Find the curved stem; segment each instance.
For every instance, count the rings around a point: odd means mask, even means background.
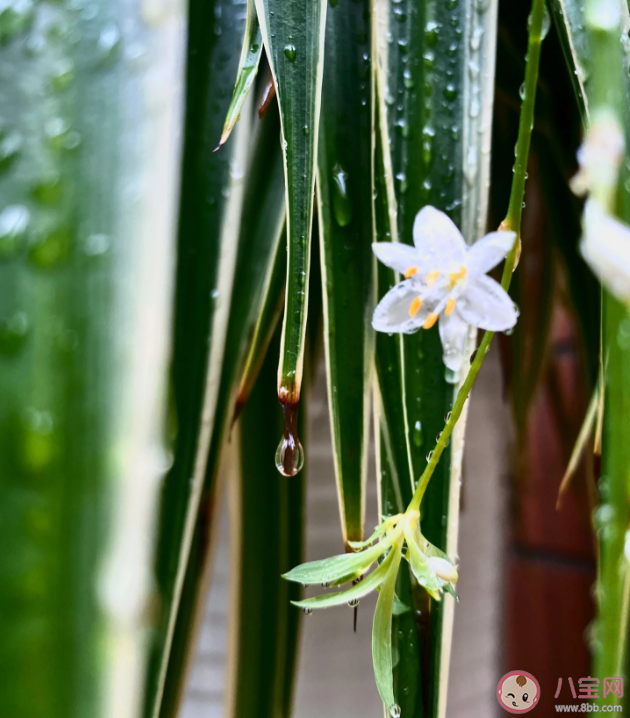
[[[522,209],[531,136],[534,120],[535,101],[542,39],[542,31],[544,11],[544,0],[533,0],[529,24],[528,51],[525,76],[525,93],[521,109],[512,187],[507,214],[501,225],[502,229],[516,232],[516,240],[514,246],[506,258],[501,284],[504,289],[508,290],[517,261],[517,255],[519,250]],[[484,335],[465,380],[459,391],[449,418],[432,453],[427,465],[416,486],[414,494],[407,510],[419,510],[423,495],[460,416],[493,339],[494,332],[487,331]]]

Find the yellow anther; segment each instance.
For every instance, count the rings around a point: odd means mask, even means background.
[[[409,309],[409,313],[410,317],[415,317],[422,305],[422,299],[418,296],[413,299]]]
[[[430,287],[434,286],[439,276],[440,272],[436,270],[429,272],[426,276],[425,280],[428,286]]]
[[[438,314],[434,313],[430,313],[427,318],[423,326],[424,329],[429,329],[434,326],[438,318]]]
[[[445,314],[446,316],[450,316],[453,312],[455,308],[456,304],[456,299],[452,297],[448,299],[447,304],[445,310]]]
[[[457,271],[449,274],[449,278],[451,287],[453,287],[459,282],[463,280],[467,275],[467,267],[463,266]]]
[[[404,275],[405,279],[407,279],[413,276],[417,273],[419,267],[415,266],[411,266],[405,271]]]

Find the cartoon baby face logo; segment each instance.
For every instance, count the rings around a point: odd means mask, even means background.
[[[526,671],[511,671],[504,675],[500,680],[497,687],[497,696],[499,703],[503,709],[511,713],[518,714],[523,714],[533,709],[538,703],[540,696],[540,687],[535,677]]]

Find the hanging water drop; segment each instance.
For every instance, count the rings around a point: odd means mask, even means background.
[[[304,451],[297,435],[297,424],[298,404],[282,404],[285,426],[283,436],[276,451],[275,458],[276,467],[281,474],[288,477],[295,476],[303,468],[304,462]]]
[[[522,83],[519,89],[519,95],[521,99],[521,100],[525,100],[526,94],[526,87],[525,83]]]
[[[392,706],[391,706],[389,710],[389,715],[390,713],[391,718],[401,718],[401,707],[396,704]]]
[[[551,23],[551,17],[546,4],[543,4],[543,15],[541,31],[541,39],[545,39],[550,29]]]
[[[349,601],[348,602],[348,606],[354,608],[359,605],[359,599],[353,599]]]
[[[313,613],[313,609],[310,607],[304,607],[303,610],[304,615],[310,615]]]
[[[427,453],[426,458],[426,459],[428,463],[431,459],[433,454],[433,450],[432,450]]]

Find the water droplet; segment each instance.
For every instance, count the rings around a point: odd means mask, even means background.
[[[31,191],[33,198],[45,204],[58,204],[62,198],[62,183],[60,174],[54,170],[40,177],[32,186]]]
[[[19,437],[16,448],[18,452],[18,461],[20,468],[29,474],[39,474],[48,467],[55,455],[54,422],[51,414],[46,411],[39,411],[33,408],[29,408],[21,415],[18,429]]]
[[[17,354],[23,347],[28,337],[29,329],[29,322],[26,313],[19,311],[12,316],[0,323],[0,353],[6,356],[11,356]]]
[[[543,7],[543,16],[541,32],[541,39],[545,39],[550,29],[551,23],[551,17],[546,4]]]
[[[284,54],[286,58],[287,58],[289,62],[294,62],[296,58],[297,51],[295,45],[291,44],[287,44],[284,48]]]
[[[30,219],[30,214],[27,208],[21,205],[10,205],[0,212],[0,261],[8,260],[16,255],[22,246]]]
[[[310,130],[308,125],[304,125],[303,130],[303,135],[306,136],[310,135]]]
[[[459,377],[459,373],[447,368],[445,369],[444,380],[449,384],[454,385],[458,383]]]
[[[324,588],[328,588],[330,587],[330,583],[326,581],[324,582],[322,582],[321,586]]]
[[[446,413],[444,417],[444,421],[447,422],[449,421],[452,415],[452,411],[451,413],[450,411]]]
[[[423,437],[421,421],[417,420],[415,423],[413,433],[413,440],[414,444],[418,449],[421,448],[423,441]]]
[[[473,52],[478,52],[480,48],[484,33],[484,27],[478,26],[474,31],[470,39],[470,47]]]
[[[31,26],[34,16],[34,6],[32,0],[4,0],[0,5],[0,45],[4,45],[8,43],[17,36],[27,31]]]
[[[348,175],[338,163],[333,167],[333,210],[335,218],[340,227],[345,227],[351,222],[353,213],[352,206],[348,191]]]
[[[430,461],[433,454],[433,450],[432,450],[427,453],[426,458],[427,462]]]
[[[28,256],[33,265],[40,269],[53,269],[63,264],[68,258],[71,252],[73,242],[71,231],[66,227],[61,226],[38,234],[34,237],[29,249]]]
[[[440,24],[434,21],[430,21],[426,24],[425,31],[425,37],[427,46],[431,47],[435,47],[437,45],[439,38],[439,34]]]
[[[304,451],[297,435],[297,420],[298,404],[282,404],[285,425],[283,436],[276,451],[275,458],[276,467],[281,474],[288,477],[294,476],[303,468],[304,462]]]
[[[526,87],[525,83],[522,83],[519,89],[519,95],[521,99],[521,100],[525,100],[526,94]]]
[[[0,172],[5,172],[10,168],[19,155],[22,147],[22,138],[20,134],[16,132],[12,132],[5,134],[0,131]]]
[[[514,327],[511,327],[503,331],[503,333],[507,336],[511,336],[512,335],[514,331]]]
[[[51,77],[51,84],[54,91],[61,92],[67,90],[71,85],[75,79],[76,73],[74,64],[68,59],[61,59],[53,69]]]
[[[308,616],[309,614],[310,616],[313,612],[313,609],[310,607],[304,607],[303,609],[303,613]]]
[[[348,602],[348,606],[352,607],[353,608],[359,605],[359,599],[353,599],[349,601]]]
[[[92,257],[101,256],[107,253],[110,247],[110,238],[105,234],[93,234],[88,236],[85,242],[84,250],[85,254]]]
[[[457,89],[453,83],[449,82],[444,89],[444,97],[451,102],[457,98]]]
[[[109,65],[115,61],[119,54],[121,43],[121,33],[119,28],[114,22],[105,26],[99,35],[97,43],[97,47],[99,62],[102,66]]]
[[[401,707],[396,704],[392,706],[391,706],[389,710],[389,715],[390,713],[391,718],[401,718]]]

